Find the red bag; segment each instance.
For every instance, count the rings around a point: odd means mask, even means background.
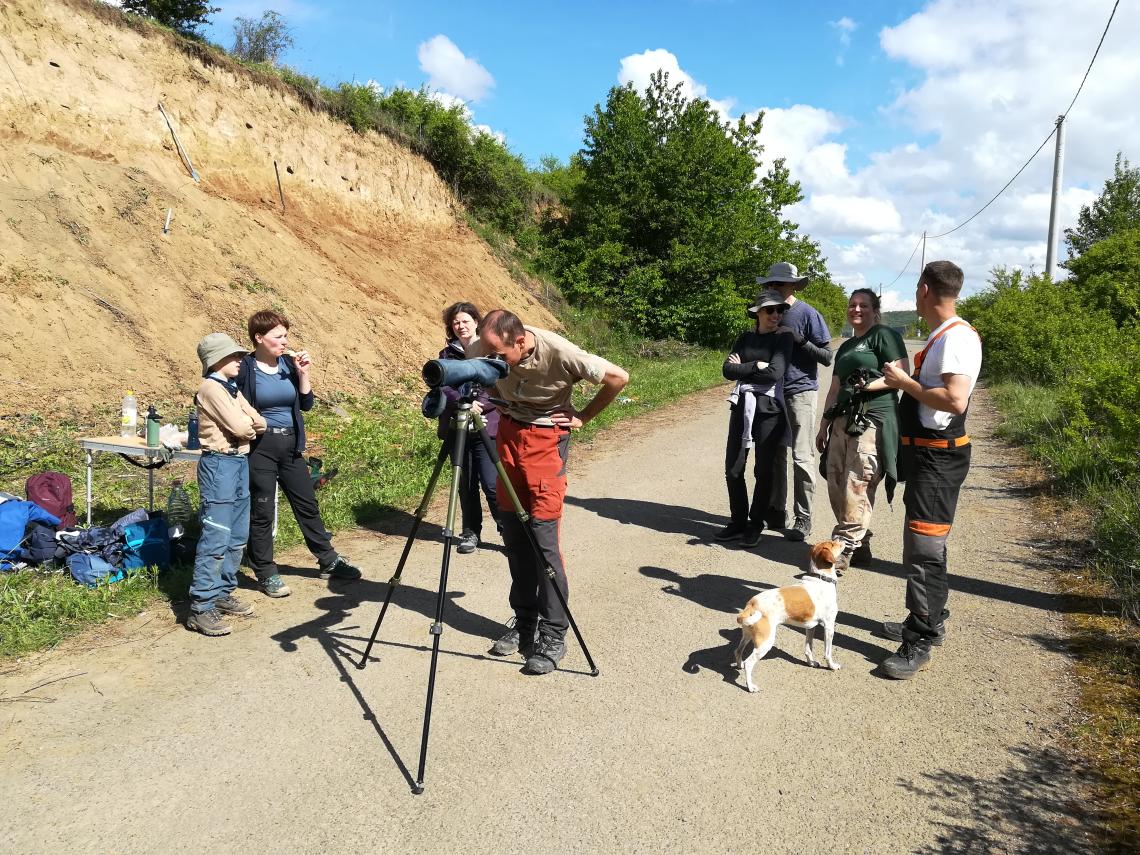
[[[73,528],[77,521],[73,499],[72,483],[68,475],[58,472],[45,472],[31,476],[26,483],[26,498],[61,520],[60,528]]]

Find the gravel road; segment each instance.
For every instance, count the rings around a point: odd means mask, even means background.
[[[355,669],[404,540],[396,535],[365,531],[339,537],[337,544],[366,570],[363,582],[323,584],[303,551],[287,555],[293,597],[272,601],[246,590],[258,611],[226,639],[207,639],[181,629],[167,608],[107,626],[4,670],[0,680],[0,849],[12,853],[201,851],[298,853],[613,852],[1087,852],[1080,820],[1081,780],[1056,743],[1075,696],[1059,616],[1069,603],[1049,592],[1028,499],[1011,481],[1018,455],[992,440],[992,414],[981,392],[970,418],[976,453],[951,542],[950,636],[929,669],[908,683],[881,679],[872,670],[895,645],[874,636],[878,622],[902,616],[901,496],[875,509],[875,566],[846,573],[839,586],[838,673],[805,666],[800,633],[782,627],[774,650],[755,670],[761,692],[749,695],[730,663],[735,614],[757,590],[788,583],[805,564],[808,549],[769,532],[753,551],[713,543],[727,506],[722,473],[727,391],[719,388],[611,432],[575,458],[563,531],[575,614],[602,674],[593,679],[573,641],[561,672],[538,679],[520,674],[521,660],[497,660],[484,654],[506,616],[507,566],[496,542],[452,563],[424,795],[413,796],[440,550],[436,542],[417,544],[369,667]],[[824,489],[817,490],[815,540],[827,536],[830,511]]]

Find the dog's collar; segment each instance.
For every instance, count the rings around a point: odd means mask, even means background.
[[[814,570],[808,570],[803,574],[821,579],[830,583],[836,586],[838,580],[832,577],[820,573]]]

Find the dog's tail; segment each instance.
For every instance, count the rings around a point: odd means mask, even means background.
[[[741,626],[750,626],[756,623],[763,617],[763,613],[757,603],[753,600],[748,603],[739,613],[736,620],[737,624]]]

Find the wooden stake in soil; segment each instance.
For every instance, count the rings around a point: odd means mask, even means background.
[[[196,183],[200,181],[200,177],[194,168],[186,151],[181,143],[172,123],[161,102],[158,102],[158,108],[167,124],[175,143],[178,152],[184,164],[188,170],[191,176]]]
[[[286,209],[278,166],[275,159],[273,163],[275,171],[280,200],[283,214],[285,213]]]

